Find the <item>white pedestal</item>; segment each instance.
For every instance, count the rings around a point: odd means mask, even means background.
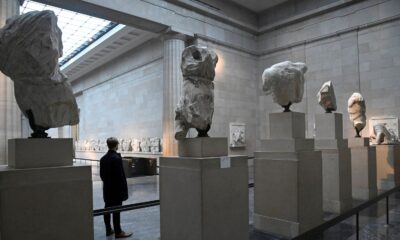
[[[386,191],[391,189],[399,185],[400,185],[400,145],[376,145],[376,150],[377,172],[377,184],[378,190]]]
[[[377,196],[377,173],[376,152],[376,148],[369,145],[369,138],[350,138],[348,141],[351,152],[352,179],[352,195],[354,199],[364,200],[368,200],[373,197]]]
[[[178,141],[181,151],[183,146],[194,146],[203,145],[201,149],[185,149],[185,153],[194,153],[181,157],[160,157],[160,194],[161,240],[247,240],[249,236],[248,217],[248,169],[246,156],[224,157],[219,157],[229,145],[226,138],[221,150],[221,140],[210,138],[197,138]],[[215,157],[196,157],[214,152]]]
[[[255,183],[254,192],[254,227],[259,231],[278,234],[288,237],[293,237],[316,226],[322,222],[322,170],[321,153],[318,151],[314,151],[314,141],[310,139],[305,139],[305,115],[302,113],[276,113],[270,114],[270,125],[271,139],[261,141],[261,149],[255,153],[254,179]],[[283,132],[273,131],[274,128],[283,130]],[[285,128],[285,124],[290,127]]]
[[[43,151],[34,150],[39,156],[46,157],[47,148],[57,146],[60,153],[67,152],[67,147],[70,152],[67,156],[72,156],[72,139],[69,139],[70,144],[61,144],[55,139],[56,144],[52,145],[52,138],[45,141],[35,141],[38,139],[28,139],[24,141],[17,139],[10,142],[16,143],[16,153],[14,158],[15,166],[21,166],[21,169],[12,168],[7,166],[0,166],[0,239],[14,240],[29,239],[33,240],[54,239],[93,239],[93,215],[91,170],[90,166],[75,167],[69,166],[57,166],[57,164],[64,165],[66,161],[60,161],[53,155],[58,149],[51,149],[48,158],[35,163],[30,163],[35,157],[25,153],[19,153],[17,149],[28,149],[33,146],[29,140],[33,140],[35,146]],[[51,163],[53,167],[41,167],[40,162],[44,165]],[[34,168],[27,168],[34,164]],[[25,142],[26,146],[20,142]]]
[[[323,186],[323,207],[324,211],[336,213],[341,213],[351,208],[352,206],[351,161],[351,156],[349,148],[347,146],[347,140],[343,139],[343,133],[342,114],[336,113],[324,113],[315,116],[316,127],[315,148],[322,152]]]
[[[20,169],[31,168],[54,167],[61,166],[72,166],[73,160],[73,143],[71,138],[66,139],[36,138],[30,139],[9,139],[8,142],[9,149],[8,152],[9,156],[8,163],[9,167],[14,168]]]

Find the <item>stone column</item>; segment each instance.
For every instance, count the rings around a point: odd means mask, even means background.
[[[7,151],[8,147],[7,145],[8,139],[14,138],[21,137],[21,113],[15,99],[13,82],[10,79],[0,72],[0,164],[7,164]],[[7,19],[15,15],[19,14],[19,0],[0,0],[0,28],[4,26]]]
[[[166,33],[164,37],[163,77],[163,127],[163,150],[164,156],[177,156],[177,142],[174,137],[175,129],[174,125],[175,113],[175,109],[180,98],[182,91],[183,78],[180,66],[182,52],[185,47],[186,35],[175,33]]]

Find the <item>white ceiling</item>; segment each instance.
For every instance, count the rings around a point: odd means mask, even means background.
[[[265,10],[274,6],[282,3],[287,1],[289,0],[229,0],[236,3],[255,12],[260,12]]]

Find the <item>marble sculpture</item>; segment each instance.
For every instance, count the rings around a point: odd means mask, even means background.
[[[134,137],[131,141],[131,148],[133,152],[139,152],[141,151],[140,146],[140,140],[135,138]]]
[[[119,140],[119,151],[124,152],[147,152],[158,153],[162,151],[162,140],[156,136],[152,138],[144,138],[141,140],[134,138],[125,138],[127,139],[121,138]],[[95,151],[104,152],[109,151],[105,139],[91,139],[89,140],[81,140],[75,141],[75,150],[80,151]]]
[[[161,152],[160,150],[161,142],[160,138],[150,138],[150,149],[152,153]]]
[[[245,140],[244,131],[241,129],[235,129],[237,130],[233,132],[231,138],[231,142],[230,146],[233,147],[240,147],[245,145]]]
[[[274,101],[275,102],[280,105],[284,108],[284,112],[290,112],[290,107],[292,103],[298,103],[302,101],[304,90],[304,75],[307,70],[307,66],[303,63],[299,62],[295,63],[288,61],[283,61],[285,62],[278,63],[264,70],[263,75],[262,73],[263,90],[267,95],[272,94]]]
[[[141,142],[140,143],[141,152],[151,152],[151,146],[150,139],[148,138],[142,138]]]
[[[334,90],[333,85],[331,81],[328,81],[323,84],[317,95],[318,101],[321,106],[325,109],[326,113],[330,113],[337,110],[336,99]]]
[[[29,120],[30,125],[33,131],[32,137],[47,137],[46,130],[50,128],[77,124],[79,120],[78,110],[75,98],[65,76],[61,73],[58,63],[58,58],[62,56],[62,50],[61,31],[57,25],[57,18],[52,11],[34,11],[8,19],[5,26],[0,31],[0,70],[14,81],[14,88],[16,100],[22,112]]]
[[[218,57],[215,52],[204,47],[192,46],[186,47],[182,54],[181,68],[183,75],[183,95],[178,104],[175,117],[175,139],[181,139],[185,138],[189,129],[194,127],[198,132],[198,137],[208,137],[207,133],[211,126],[214,109],[214,85],[213,81],[215,76],[215,67],[218,61]]]
[[[354,92],[351,96],[348,101],[348,111],[350,119],[352,122],[356,132],[356,136],[354,137],[361,137],[360,134],[361,130],[365,128],[366,122],[366,117],[365,113],[366,111],[366,107],[364,99],[360,93]]]
[[[373,126],[373,128],[374,135],[371,136],[371,138],[376,141],[374,142],[379,145],[384,144],[393,144],[397,142],[397,140],[395,134],[390,133],[390,132],[383,123],[379,123]]]

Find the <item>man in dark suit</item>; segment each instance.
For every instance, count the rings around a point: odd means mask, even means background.
[[[121,155],[117,152],[119,143],[117,139],[113,137],[107,138],[107,144],[109,151],[101,158],[100,163],[100,176],[103,182],[103,196],[105,203],[105,208],[110,207],[117,206],[121,206],[123,201],[127,200],[128,196],[127,183],[123,168]],[[113,234],[115,229],[115,238],[123,238],[130,237],[133,233],[126,233],[121,229],[120,222],[120,214],[120,212],[113,213],[113,220],[114,230],[112,229],[110,221],[110,214],[104,214],[104,219],[106,227],[106,235],[109,236]]]

